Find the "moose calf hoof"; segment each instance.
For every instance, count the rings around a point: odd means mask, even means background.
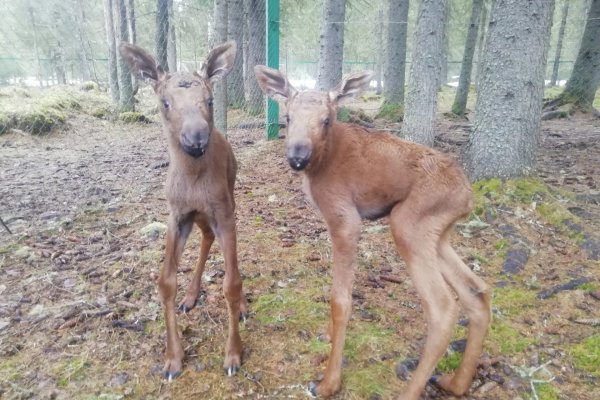
[[[175,379],[181,375],[181,371],[172,372],[170,371],[164,371],[163,375],[166,380],[170,382]]]
[[[467,391],[469,387],[463,388],[459,387],[453,380],[455,374],[445,374],[441,375],[434,375],[429,379],[429,383],[435,385],[443,390],[452,394],[456,396],[460,396],[464,395]]]
[[[244,323],[249,319],[250,315],[250,313],[248,312],[241,311],[239,317],[239,321]]]
[[[236,375],[240,368],[237,366],[229,366],[231,367],[224,368],[224,370],[225,374],[229,377]]]
[[[339,391],[341,387],[341,384],[330,386],[325,385],[323,381],[319,383],[313,381],[309,383],[307,388],[307,392],[310,396],[314,398],[318,397],[327,398],[333,395]]]
[[[181,312],[186,313],[190,311],[196,306],[197,301],[198,300],[194,299],[193,300],[185,298],[178,306],[178,310]]]

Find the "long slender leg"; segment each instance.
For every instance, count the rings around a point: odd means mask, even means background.
[[[458,305],[450,288],[439,271],[438,264],[443,262],[437,255],[437,245],[438,237],[434,235],[435,230],[423,221],[410,221],[412,216],[395,209],[392,213],[392,232],[399,251],[406,261],[411,279],[421,299],[427,322],[427,339],[418,365],[406,390],[398,399],[407,400],[417,400],[438,363],[445,351],[450,340],[458,312]]]
[[[225,371],[228,376],[234,375],[239,369],[241,365],[242,344],[239,332],[239,324],[240,312],[245,310],[245,303],[243,300],[241,276],[238,269],[237,258],[237,244],[235,220],[232,212],[217,222],[218,226],[216,230],[218,239],[224,255],[225,265],[225,274],[223,286],[224,295],[227,303],[229,319],[228,336],[225,352],[224,367]]]
[[[201,219],[196,219],[196,222],[202,232],[202,236],[199,256],[197,261],[195,273],[186,292],[186,294],[183,300],[179,305],[179,309],[184,312],[188,312],[195,307],[201,287],[201,281],[210,250],[215,238],[213,231],[205,221]]]
[[[177,328],[175,303],[177,288],[177,279],[176,274],[179,263],[185,244],[193,225],[193,217],[191,214],[185,215],[181,215],[171,211],[169,218],[167,233],[165,260],[158,279],[158,289],[160,298],[164,308],[166,327],[167,332],[165,358],[164,374],[167,379],[172,379],[178,376],[181,372],[183,356],[184,354]]]
[[[328,329],[331,340],[332,346],[323,380],[317,385],[311,384],[308,389],[313,395],[328,397],[339,391],[341,387],[341,376],[342,356],[344,345],[347,325],[350,317],[352,306],[352,289],[357,248],[360,232],[361,221],[359,216],[354,209],[341,216],[338,209],[333,216],[323,213],[327,222],[331,236],[333,248],[333,280],[331,292],[331,316]]]
[[[444,389],[456,395],[463,395],[469,388],[476,370],[486,334],[491,320],[490,301],[490,292],[487,284],[467,267],[453,249],[445,236],[439,246],[439,252],[442,258],[446,263],[442,272],[446,280],[452,287],[458,296],[461,305],[469,317],[469,324],[467,345],[460,365],[454,374],[445,374],[435,382]]]

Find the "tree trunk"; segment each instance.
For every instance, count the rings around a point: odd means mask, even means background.
[[[81,61],[80,65],[81,75],[81,79],[84,81],[89,81],[92,75],[92,73],[88,59],[88,53],[86,47],[86,43],[84,29],[84,21],[85,23],[84,10],[82,0],[78,0],[72,3],[76,10],[74,11],[77,28],[77,33],[79,45],[79,56]]]
[[[28,10],[30,18],[33,34],[33,41],[34,51],[37,63],[37,76],[41,87],[45,86],[43,84],[41,64],[39,53],[36,27],[34,15],[33,8],[30,1],[28,1]]]
[[[493,2],[483,63],[473,132],[470,138],[467,154],[468,170],[473,180],[495,177],[505,178],[526,175],[531,172],[535,160],[542,105],[547,49],[554,6],[553,1],[498,0]]]
[[[439,90],[447,83],[448,67],[449,40],[448,29],[448,11],[446,11],[446,15],[443,24],[443,35],[441,61],[440,67],[441,67],[438,84],[438,88]]]
[[[214,107],[213,107],[215,127],[225,134],[227,127],[227,78],[224,78],[216,83],[213,89],[214,103]],[[215,41],[214,46],[218,46],[227,40],[228,20],[228,0],[214,0],[214,32],[213,36]]]
[[[127,7],[127,19],[129,35],[129,42],[133,44],[137,43],[136,18],[135,13],[135,9],[134,0],[128,0]],[[132,88],[134,97],[137,92],[139,87],[139,83],[137,78],[135,74],[131,74],[132,80]]]
[[[229,22],[228,23],[228,38],[236,41],[237,47],[237,56],[232,70],[228,76],[228,102],[235,108],[239,108],[243,106],[244,102],[244,89],[243,70],[244,48],[243,44],[244,26],[244,13],[243,0],[229,0],[228,13]]]
[[[459,82],[454,102],[452,108],[452,112],[457,115],[463,115],[465,112],[470,86],[474,52],[479,28],[479,22],[482,14],[481,10],[483,6],[483,0],[473,0],[472,7],[472,11],[469,24],[461,67]]]
[[[169,0],[157,0],[156,21],[155,44],[155,51],[157,62],[165,71],[168,71],[168,52],[169,20]]]
[[[561,21],[559,30],[556,50],[554,59],[553,68],[550,84],[552,86],[556,86],[558,78],[558,74],[561,55],[566,23],[568,15],[569,4],[569,0],[565,0],[563,5],[562,12]]]
[[[265,47],[266,39],[266,30],[265,26],[266,10],[265,0],[247,0],[248,22],[248,62],[245,83],[246,81],[246,101],[248,113],[256,115],[264,112],[265,103],[263,95],[254,75],[254,65],[266,64],[266,51]]]
[[[375,70],[376,88],[376,94],[382,94],[382,86],[383,64],[384,57],[383,36],[384,19],[383,14],[383,9],[378,10],[378,16],[377,33],[376,35],[377,37],[375,45],[377,49],[376,62]]]
[[[104,0],[105,27],[108,47],[108,74],[110,91],[113,103],[118,104],[120,95],[119,92],[118,73],[117,68],[117,56],[113,15],[113,0]]]
[[[483,6],[481,12],[480,22],[479,37],[477,47],[477,57],[476,72],[475,76],[477,89],[479,86],[479,79],[483,56],[483,50],[485,46],[485,39],[487,34],[488,22],[489,11],[486,3],[488,1],[484,0]]]
[[[342,78],[342,71],[344,40],[345,0],[324,0],[319,42],[319,54],[316,89],[321,90],[328,90],[332,88],[340,82]]]
[[[388,13],[389,17],[388,26],[387,49],[387,60],[384,78],[384,98],[387,103],[404,104],[405,71],[406,69],[406,55],[407,33],[409,4],[409,0],[389,0],[389,9]]]
[[[416,29],[413,56],[409,81],[409,88],[406,98],[404,120],[402,132],[406,139],[432,147],[434,139],[433,131],[437,104],[437,95],[441,73],[442,51],[444,44],[444,28],[448,9],[446,0],[423,0],[420,5]]]
[[[174,18],[173,5],[173,0],[168,0],[168,7],[169,23],[168,32],[167,55],[167,61],[170,72],[177,72],[177,52],[175,24]]]
[[[560,97],[563,103],[573,103],[584,109],[591,109],[595,97],[596,91],[600,83],[600,0],[592,0],[588,13],[587,20],[580,47],[571,75],[566,85],[565,90]]]
[[[133,88],[131,74],[127,65],[118,51],[117,54],[117,61],[119,94],[119,104],[120,112],[133,111],[134,107]],[[115,31],[118,36],[117,39],[118,43],[125,42],[129,42],[129,31],[127,19],[127,10],[125,4],[125,0],[113,0],[114,2],[115,16]]]

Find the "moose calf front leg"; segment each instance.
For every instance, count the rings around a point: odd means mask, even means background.
[[[323,380],[318,384],[310,383],[309,388],[310,393],[315,396],[329,397],[339,391],[341,387],[341,376],[342,358],[347,325],[351,314],[352,304],[352,289],[357,246],[360,232],[360,216],[352,216],[332,223],[328,223],[333,246],[333,280],[331,294],[331,315],[328,329],[332,346]]]
[[[158,282],[159,295],[164,308],[166,328],[167,332],[166,337],[165,365],[163,370],[165,378],[170,380],[176,377],[181,373],[183,356],[184,354],[177,328],[175,303],[177,288],[177,278],[176,276],[179,260],[192,227],[192,219],[188,216],[182,216],[171,213],[167,230],[166,251],[164,264],[161,270]]]
[[[229,320],[228,338],[225,351],[224,368],[227,375],[230,376],[235,375],[241,366],[242,345],[239,330],[239,320],[241,315],[245,316],[246,311],[245,304],[242,293],[242,282],[237,263],[237,243],[234,216],[232,216],[219,224],[218,233],[217,237],[224,254],[225,268],[225,274],[223,286],[224,295],[227,303]]]

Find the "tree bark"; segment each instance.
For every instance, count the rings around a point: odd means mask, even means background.
[[[120,96],[119,89],[117,63],[117,57],[115,35],[113,16],[113,0],[104,0],[104,5],[105,27],[107,39],[108,51],[108,68],[109,72],[108,74],[110,91],[113,103],[118,104]]]
[[[437,104],[437,95],[441,73],[442,51],[444,36],[444,27],[448,10],[447,0],[423,0],[420,5],[416,29],[413,56],[409,81],[409,88],[406,98],[404,120],[402,131],[403,135],[409,140],[429,146],[433,146],[434,136],[433,130]]]
[[[228,102],[235,108],[239,108],[243,106],[244,102],[244,89],[243,70],[244,48],[243,44],[244,28],[244,13],[243,0],[229,0],[228,13],[229,22],[228,23],[228,38],[236,41],[237,47],[237,56],[232,70],[228,76]]]
[[[467,155],[468,172],[473,180],[495,177],[505,178],[517,176],[528,175],[532,170],[535,158],[542,105],[547,50],[554,5],[552,1],[497,0],[493,2],[480,80],[480,88],[477,100],[474,130],[469,140]]]
[[[389,0],[389,9],[388,13],[389,17],[388,26],[387,49],[387,59],[386,68],[384,76],[384,98],[387,103],[404,104],[405,70],[406,72],[406,55],[407,33],[409,5],[409,0]]]
[[[168,31],[167,54],[167,61],[170,72],[177,72],[177,52],[176,35],[174,19],[173,4],[173,0],[168,0],[168,6],[169,24]]]
[[[376,35],[377,37],[375,45],[377,49],[375,70],[376,90],[376,94],[382,94],[382,86],[383,64],[384,55],[383,38],[383,30],[384,24],[383,9],[378,10],[378,18],[377,31]]]
[[[328,90],[332,88],[340,82],[342,78],[342,71],[344,40],[345,0],[324,0],[319,42],[319,52],[317,78],[316,88],[319,90]]]
[[[256,115],[264,112],[265,103],[263,95],[254,75],[254,65],[266,64],[266,51],[265,47],[266,39],[266,30],[265,26],[266,10],[265,0],[247,0],[248,24],[248,53],[246,75],[245,79],[246,89],[246,97],[247,111],[251,114]]]
[[[573,103],[583,109],[591,109],[600,81],[600,0],[592,0],[590,6],[586,23],[579,51],[570,77],[566,85],[565,90],[560,97],[563,103]]]
[[[558,78],[558,74],[563,42],[565,32],[565,28],[568,15],[569,4],[569,0],[565,0],[562,10],[560,27],[559,30],[554,60],[553,67],[550,84],[552,86],[556,86]]]
[[[488,22],[489,10],[486,4],[488,1],[484,0],[483,6],[481,11],[479,35],[477,47],[477,58],[475,79],[475,83],[478,89],[479,85],[479,79],[483,56],[483,52],[485,45],[485,40],[487,33]]]
[[[476,44],[483,4],[483,0],[473,0],[472,6],[472,10],[465,44],[465,48],[462,61],[458,87],[452,108],[452,112],[457,115],[463,115],[465,112],[470,86],[474,52]]]
[[[118,51],[117,54],[118,83],[119,87],[119,107],[121,112],[132,111],[134,107],[133,88],[131,74],[127,65]],[[129,31],[127,19],[127,10],[125,4],[125,0],[113,0],[115,13],[114,17],[116,22],[115,27],[115,31],[117,35],[117,40],[119,43],[124,42],[129,42]]]
[[[129,35],[129,42],[133,44],[137,43],[136,18],[135,13],[135,9],[134,0],[128,0],[127,7],[127,19]],[[139,86],[138,79],[135,74],[131,74],[133,95],[137,93]]]
[[[81,70],[81,77],[83,81],[89,81],[92,75],[92,73],[88,59],[88,53],[86,47],[86,43],[84,29],[84,21],[85,23],[84,10],[82,0],[77,0],[71,4],[77,9],[74,10],[75,18],[77,26],[77,33],[79,44],[79,56],[81,60],[80,68]]]
[[[169,0],[157,0],[156,21],[155,44],[155,51],[157,62],[165,71],[168,71],[168,52],[169,20]]]
[[[224,78],[215,84],[213,89],[214,103],[214,107],[213,107],[215,127],[225,134],[227,127],[227,78]],[[228,20],[228,0],[214,0],[214,32],[213,36],[215,41],[214,46],[218,46],[227,40]]]

